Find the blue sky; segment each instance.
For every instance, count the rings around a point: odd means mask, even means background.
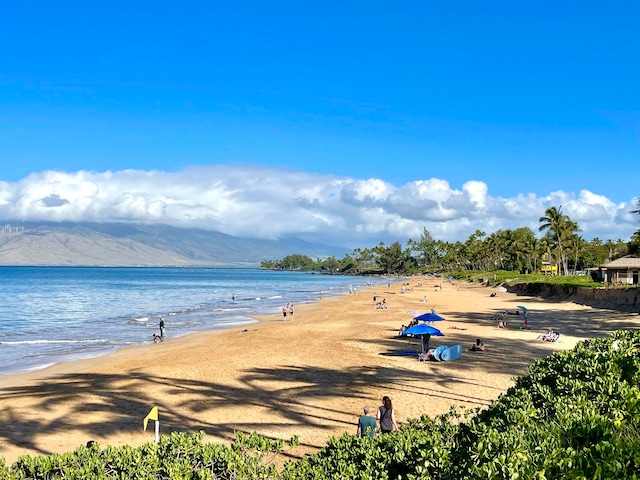
[[[49,1],[3,0],[0,7],[0,127],[0,215],[24,220],[40,218],[69,219],[110,218],[185,224],[240,234],[259,231],[270,238],[293,233],[317,240],[342,231],[352,243],[409,238],[426,228],[445,239],[463,239],[475,230],[534,226],[547,207],[558,204],[583,227],[584,237],[627,238],[640,226],[637,216],[628,215],[640,192],[640,1],[535,2],[492,1],[342,2]],[[279,194],[271,197],[258,182],[242,182],[260,172]],[[167,196],[167,184],[180,184],[193,196]],[[255,227],[249,219],[271,212],[270,227]],[[339,215],[353,206],[353,215]]]

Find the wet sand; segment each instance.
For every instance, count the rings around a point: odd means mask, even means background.
[[[158,405],[162,435],[174,431],[197,432],[203,429],[209,442],[229,442],[236,431],[257,432],[270,437],[286,439],[297,434],[301,445],[285,452],[292,459],[321,448],[329,437],[355,431],[355,424],[364,404],[377,407],[383,394],[392,397],[398,422],[425,414],[432,416],[448,411],[452,404],[485,408],[513,383],[513,377],[525,373],[529,363],[556,350],[572,348],[581,339],[605,336],[617,328],[639,328],[640,315],[505,293],[489,296],[497,290],[471,283],[443,284],[442,290],[434,288],[441,280],[414,277],[408,281],[407,292],[401,293],[402,284],[358,290],[355,295],[322,299],[313,304],[296,305],[295,319],[285,322],[280,315],[260,317],[260,323],[222,332],[200,333],[160,343],[125,349],[106,357],[57,365],[38,372],[0,377],[0,454],[10,464],[23,454],[35,455],[70,451],[92,439],[103,445],[137,445],[153,440],[153,427],[143,432],[142,421],[152,407]],[[435,324],[446,336],[431,338],[431,346],[460,344],[465,348],[461,358],[453,362],[418,362],[416,356],[403,355],[404,350],[421,350],[420,341],[396,337],[400,326],[412,320],[407,310],[429,311],[433,308],[447,320]],[[523,316],[507,315],[508,329],[499,329],[491,316],[502,310],[515,311],[518,304],[529,308],[529,330],[519,329]],[[545,343],[536,338],[549,327],[562,332],[558,343]],[[477,337],[483,340],[487,351],[475,353],[468,350]],[[372,295],[387,299],[388,310],[374,308]]]

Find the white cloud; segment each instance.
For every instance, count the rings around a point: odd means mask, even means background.
[[[529,227],[537,232],[540,217],[549,206],[562,206],[563,211],[579,224],[584,238],[627,239],[640,227],[640,216],[628,213],[636,207],[636,199],[616,204],[603,195],[584,190],[577,193],[557,191],[542,197],[527,192],[511,198],[491,196],[485,182],[471,179],[458,190],[442,179],[419,179],[400,186],[395,186],[380,179],[343,178],[253,165],[226,165],[206,167],[193,167],[177,173],[155,171],[81,172],[70,173],[51,171],[32,174],[16,183],[0,182],[0,219],[10,221],[39,221],[146,222],[215,230],[232,235],[268,238],[296,236],[309,240],[350,247],[365,247],[398,240],[404,243],[409,238],[418,239],[425,227],[436,238],[449,241],[464,240],[477,229],[490,233],[499,229]]]

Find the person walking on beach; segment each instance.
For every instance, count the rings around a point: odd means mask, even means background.
[[[284,307],[283,305],[282,312],[283,316],[283,320],[286,321],[286,319],[288,311],[287,305],[285,305]]]
[[[288,312],[291,319],[292,320],[293,320],[294,312],[294,308],[292,304],[290,304],[289,307],[289,312]]]
[[[382,400],[383,404],[378,408],[377,415],[377,419],[380,424],[380,429],[382,433],[389,433],[393,431],[397,431],[398,427],[396,422],[393,408],[391,399],[387,396],[383,396]]]
[[[361,437],[366,436],[375,436],[377,428],[377,424],[376,419],[369,415],[370,411],[370,406],[364,406],[364,415],[360,416],[358,420],[357,435]]]

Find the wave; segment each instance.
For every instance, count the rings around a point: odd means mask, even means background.
[[[86,339],[78,340],[48,339],[33,339],[35,340],[13,341],[6,341],[0,342],[0,344],[5,345],[19,345],[42,344],[110,344],[114,343],[111,339]]]
[[[203,309],[206,307],[203,305],[200,305],[192,307],[183,309],[181,313],[186,313],[195,312]]]

